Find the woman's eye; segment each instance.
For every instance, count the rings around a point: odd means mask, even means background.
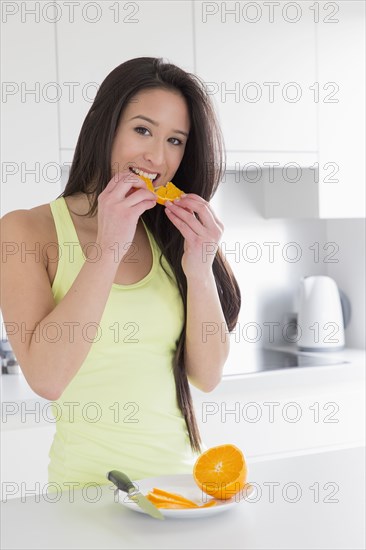
[[[177,138],[170,138],[176,142],[177,142],[179,143],[174,143],[174,145],[183,145],[182,141]]]
[[[142,135],[146,136],[145,132],[150,132],[147,128],[141,127],[137,127],[136,126],[135,131],[141,135]],[[170,138],[170,139],[175,141],[175,143],[173,143],[173,145],[178,146],[183,145],[183,142],[177,138]]]
[[[145,131],[149,132],[149,130],[143,127],[137,127],[136,129],[135,127],[135,131],[138,133],[141,133],[141,132],[138,131],[141,130],[142,130],[142,133],[145,132]],[[147,134],[143,134],[141,135],[145,135]]]

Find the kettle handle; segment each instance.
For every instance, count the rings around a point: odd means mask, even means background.
[[[344,327],[345,328],[347,327],[351,318],[351,304],[349,299],[347,295],[340,289],[338,289],[339,291],[340,298],[342,310]]]

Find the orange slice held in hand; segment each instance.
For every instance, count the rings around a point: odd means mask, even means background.
[[[149,190],[153,192],[157,197],[157,203],[164,205],[166,201],[173,201],[178,198],[184,194],[184,192],[177,188],[172,182],[167,182],[166,186],[160,186],[154,189],[153,183],[150,179],[146,177],[139,174],[135,174],[145,182]]]
[[[230,444],[210,448],[199,456],[193,468],[193,476],[196,483],[204,493],[221,500],[229,500],[239,493],[246,486],[247,468],[244,456],[241,450],[235,446]]]

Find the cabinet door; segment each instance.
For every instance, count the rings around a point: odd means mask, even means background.
[[[357,1],[329,3],[340,8],[332,17],[337,22],[331,23],[320,19],[318,27],[319,57],[319,77],[323,87],[327,86],[326,95],[323,89],[319,109],[320,120],[319,125],[319,205],[321,218],[365,218],[365,3]],[[328,9],[329,15],[332,9]]]
[[[16,209],[28,209],[51,200],[60,192],[58,125],[58,94],[56,72],[54,19],[51,5],[43,14],[40,2],[33,3],[33,14],[30,3],[25,2],[9,2],[4,4],[2,12],[1,64],[2,80],[2,136],[1,145],[2,167],[2,200],[1,215]]]
[[[150,57],[162,57],[167,61],[176,64],[185,70],[193,71],[192,7],[190,2],[182,1],[167,2],[163,1],[142,1],[140,2],[78,2],[73,11],[74,22],[70,22],[69,16],[62,17],[57,24],[58,63],[60,84],[65,90],[60,103],[61,149],[70,151],[72,156],[83,121],[93,101],[99,86],[104,79],[115,67],[132,58],[145,56]]]
[[[53,439],[55,431],[55,425],[43,424],[40,426],[29,428],[25,427],[20,429],[1,430],[1,459],[2,499],[17,498],[28,495],[41,494],[47,492],[48,480],[48,469],[49,459],[48,455]]]
[[[292,386],[290,372],[281,386],[273,377],[272,388],[265,378],[261,381],[245,376],[241,378],[230,380],[224,378],[220,385],[211,393],[203,395],[193,387],[192,394],[198,425],[204,444],[208,447],[230,443],[237,445],[248,458],[272,455],[280,453],[301,453],[307,450],[334,446],[338,447],[364,444],[365,423],[364,414],[363,380],[338,383],[331,383],[327,380],[316,384],[316,377],[307,372],[307,377],[298,383],[294,380]]]
[[[263,152],[266,162],[276,160],[276,154],[280,153],[281,162],[294,162],[305,153],[313,153],[317,150],[316,121],[317,114],[311,87],[316,79],[316,55],[315,26],[313,16],[306,3],[268,2],[195,2],[195,38],[197,53],[196,71],[204,79],[217,108],[223,131],[226,149],[230,157],[230,167],[235,166],[235,159],[248,159],[250,155],[242,154]]]

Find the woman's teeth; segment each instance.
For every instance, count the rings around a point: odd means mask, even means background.
[[[135,174],[144,176],[145,177],[153,181],[156,179],[157,179],[158,175],[157,173],[153,174],[148,173],[133,167],[130,167],[130,170],[134,172]]]

